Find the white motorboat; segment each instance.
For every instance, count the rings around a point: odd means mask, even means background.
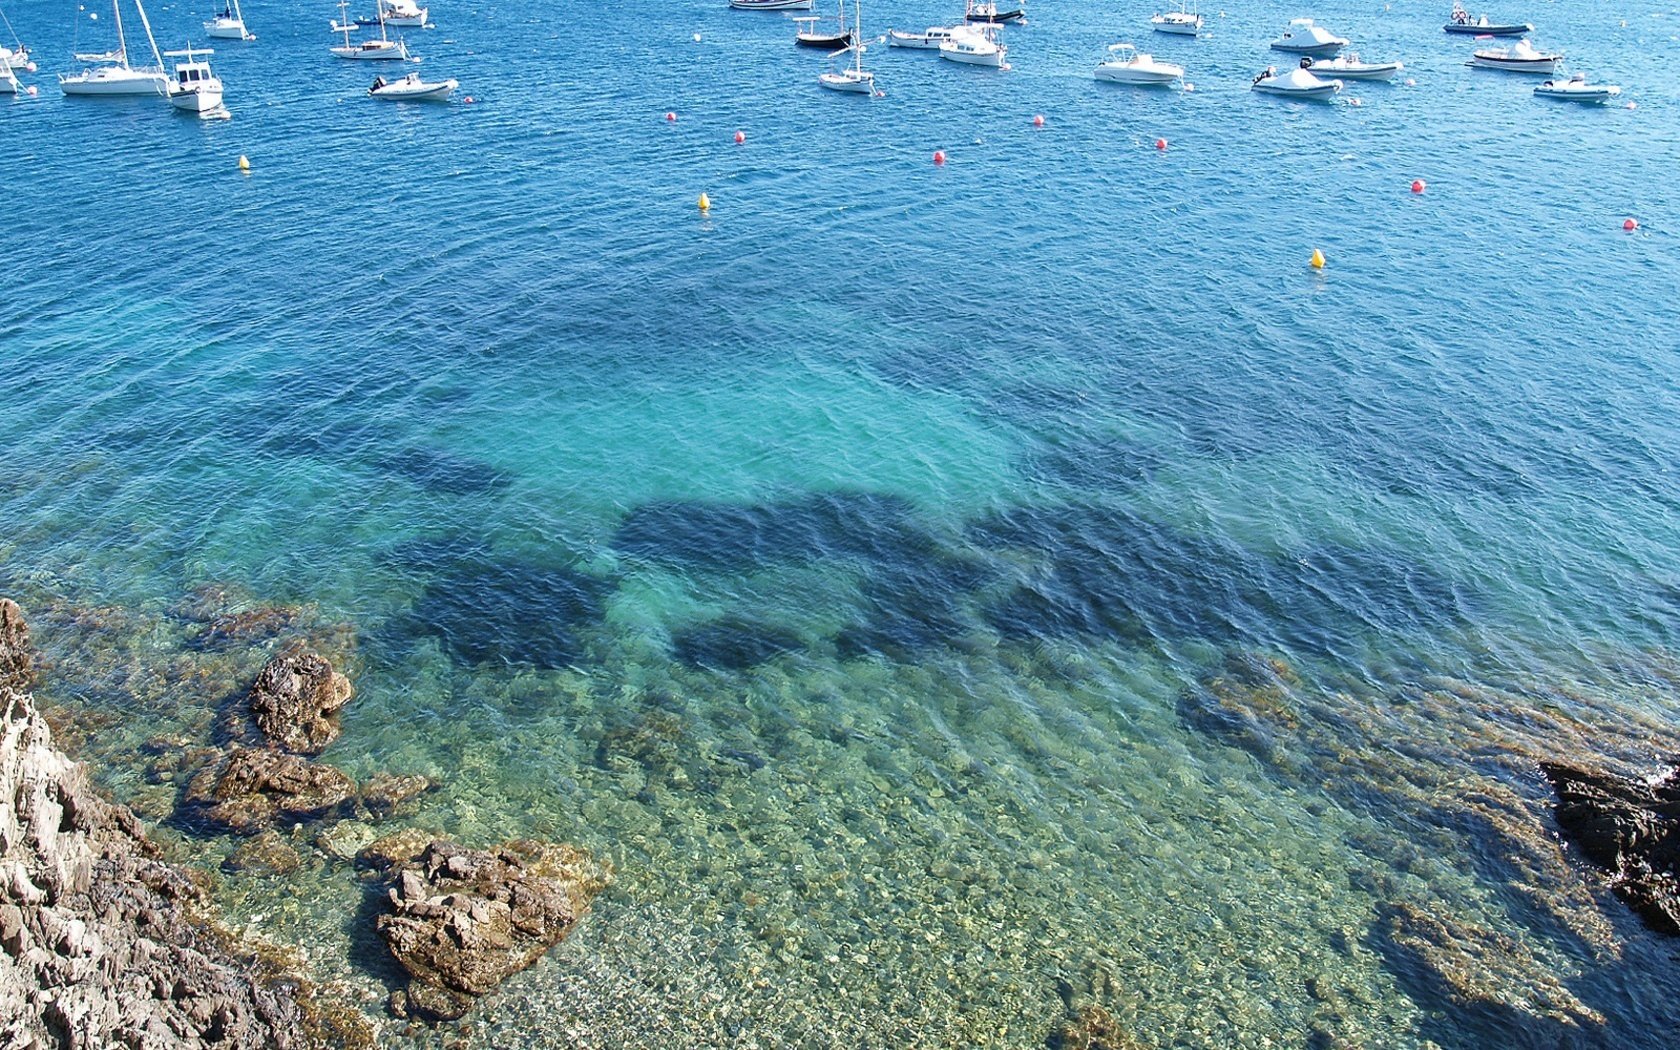
[[[1349,44],[1348,40],[1334,35],[1308,18],[1299,18],[1291,21],[1280,38],[1271,42],[1270,46],[1273,50],[1315,56],[1333,55]]]
[[[411,0],[378,0],[377,10],[381,19],[390,26],[402,27],[421,28],[428,24],[429,8],[419,6]]]
[[[213,73],[207,60],[201,60],[200,55],[206,58],[214,52],[210,49],[194,49],[190,45],[184,50],[164,52],[167,57],[182,58],[175,65],[173,78],[167,87],[167,97],[172,106],[183,111],[202,115],[221,109],[223,100],[223,83]]]
[[[849,51],[853,57],[852,64],[820,74],[819,83],[822,87],[835,91],[866,94],[872,96],[877,94],[873,72],[862,69],[862,57],[866,49],[861,30],[861,4],[855,8],[853,28],[857,35],[856,42],[844,51],[836,53],[836,57]]]
[[[1008,70],[1007,57],[1007,47],[1001,41],[998,26],[991,24],[975,24],[952,28],[949,36],[939,45],[940,58],[962,63]]]
[[[92,64],[81,72],[72,74],[59,74],[60,87],[65,95],[104,96],[166,95],[168,80],[141,0],[134,1],[157,65],[137,68],[129,65],[126,40],[117,0],[113,0],[113,11],[118,39],[117,51],[93,54],[77,53],[76,59]]]
[[[1450,34],[1481,36],[1521,36],[1533,30],[1533,25],[1526,23],[1497,23],[1490,20],[1485,13],[1474,20],[1461,3],[1454,2],[1449,21],[1442,29]]]
[[[380,35],[378,39],[370,38],[354,43],[349,36],[355,26],[345,17],[350,0],[339,0],[341,20],[332,24],[332,30],[343,34],[343,45],[330,47],[331,53],[338,57],[351,60],[406,60],[411,58],[402,39],[395,42],[389,40],[385,30],[384,22],[380,21]]]
[[[813,9],[814,0],[729,0],[729,6],[734,9],[745,10],[786,11],[808,11]]]
[[[402,78],[388,82],[382,77],[377,77],[368,92],[371,97],[395,101],[446,101],[459,85],[455,78],[434,82],[423,81],[418,73],[409,73]]]
[[[1155,31],[1174,35],[1197,36],[1203,27],[1203,19],[1198,12],[1188,11],[1182,3],[1178,11],[1156,13],[1150,20]]]
[[[1622,93],[1618,85],[1589,83],[1584,73],[1575,73],[1566,80],[1548,80],[1535,87],[1534,94],[1538,96],[1590,103],[1601,103]]]
[[[244,23],[238,0],[227,0],[221,13],[212,19],[201,24],[208,35],[213,38],[252,41],[256,39]]]
[[[888,46],[916,49],[937,50],[954,32],[953,28],[933,26],[920,33],[903,32],[891,29],[887,32]]]
[[[1317,76],[1353,80],[1388,81],[1397,72],[1404,68],[1403,62],[1364,62],[1355,51],[1344,55],[1325,59],[1312,59],[1309,69]]]
[[[1339,80],[1325,80],[1316,76],[1306,68],[1297,67],[1280,74],[1270,67],[1252,80],[1252,89],[1258,92],[1307,100],[1321,100],[1328,99],[1343,89],[1343,83]]]
[[[1182,66],[1155,60],[1150,54],[1139,52],[1135,46],[1129,43],[1117,43],[1107,48],[1110,56],[1097,66],[1093,74],[1096,79],[1131,85],[1165,85],[1181,79],[1184,73]]]
[[[1474,67],[1494,69],[1523,73],[1552,74],[1564,57],[1562,53],[1544,52],[1537,49],[1525,38],[1507,48],[1496,48],[1472,52],[1472,57],[1466,64]]]

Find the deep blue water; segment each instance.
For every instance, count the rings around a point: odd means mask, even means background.
[[[1422,876],[1397,859],[1417,796],[1370,802],[1329,772],[1415,733],[1449,785],[1471,766],[1469,734],[1531,704],[1576,730],[1517,729],[1527,750],[1659,750],[1680,706],[1671,660],[1680,628],[1679,385],[1676,381],[1680,11],[1644,3],[1505,4],[1581,70],[1625,86],[1617,105],[1582,108],[1532,98],[1533,79],[1470,69],[1433,3],[1232,4],[1197,42],[1150,36],[1150,4],[1034,3],[1003,74],[880,46],[867,53],[885,97],[834,96],[781,15],[729,11],[723,2],[433,5],[437,29],[407,32],[423,73],[462,82],[448,106],[392,106],[365,97],[376,66],[331,58],[328,4],[247,4],[256,43],[216,42],[231,120],[196,122],[155,101],[62,99],[51,77],[104,32],[66,4],[12,1],[5,12],[39,60],[38,95],[0,103],[8,268],[0,304],[0,587],[33,604],[125,605],[160,617],[159,650],[189,630],[164,615],[189,590],[213,583],[356,625],[359,700],[331,760],[424,769],[452,784],[427,817],[466,838],[542,830],[612,854],[624,876],[599,925],[600,988],[633,985],[660,968],[625,930],[668,937],[675,882],[723,903],[694,924],[698,940],[763,950],[779,999],[738,1004],[759,1038],[858,1046],[916,1022],[955,1044],[1037,1045],[1060,1004],[1045,972],[1107,966],[1136,999],[1109,1004],[1160,1045],[1298,1045],[1305,1026],[1378,1045],[1648,1045],[1642,1024],[1673,1025],[1671,955],[1625,919],[1595,948],[1524,912],[1510,864],[1479,856],[1473,830],[1451,840],[1477,860]],[[1384,938],[1395,899],[1513,937],[1606,1019],[1560,1030],[1548,1009],[1462,1010]],[[1306,13],[1406,72],[1317,106],[1254,96],[1247,86],[1288,17]],[[1290,702],[1322,714],[1323,738],[1269,745],[1196,715],[1197,684],[1258,652],[1299,666]],[[1103,46],[1125,38],[1186,66],[1193,91],[1141,91],[1092,81]],[[788,874],[809,849],[900,888],[912,925]],[[857,991],[841,1034],[791,1019],[836,1011],[828,943],[875,944],[868,972],[914,992]],[[944,844],[983,831],[993,846],[966,862],[1031,933],[1011,954]],[[1450,679],[1491,689],[1462,724],[1386,706]],[[951,6],[892,0],[864,8],[868,33],[940,22]],[[525,995],[594,1023],[637,1014],[565,1000],[557,970],[528,976]],[[626,766],[613,757],[614,728],[648,732],[675,716],[687,734]],[[208,3],[152,9],[161,47],[197,41]],[[745,769],[741,788],[689,789],[697,753]],[[1475,772],[1520,795],[1543,830],[1543,797],[1508,764]],[[777,941],[750,894],[805,917],[797,945]],[[1333,1009],[1300,987],[1327,968],[1360,992]],[[1177,886],[1230,901],[1230,916],[1164,902]],[[736,989],[741,973],[708,955],[695,987]],[[995,974],[950,962],[978,943],[1001,953]],[[684,1031],[700,1043],[743,1023],[706,1016]],[[955,767],[986,771],[972,794],[947,783]],[[1530,978],[1483,962],[1507,991]],[[758,807],[762,833],[724,813]]]

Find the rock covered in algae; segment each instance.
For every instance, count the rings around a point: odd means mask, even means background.
[[[1052,1029],[1046,1041],[1049,1050],[1144,1050],[1143,1046],[1101,1005],[1086,1004],[1073,1010]]]
[[[232,873],[264,875],[283,875],[291,873],[302,865],[301,855],[277,832],[271,829],[241,842],[222,864],[223,870]]]
[[[26,628],[17,605],[0,598],[0,943],[0,1046],[292,1048],[371,1045],[371,1032],[344,1009],[324,1003],[310,984],[285,971],[274,955],[242,942],[204,917],[208,904],[198,883],[185,871],[161,862],[130,810],[105,800],[89,785],[84,768],[57,750],[30,693],[33,673]]]
[[[1653,783],[1604,771],[1589,771],[1553,762],[1542,762],[1541,767],[1557,792],[1557,822],[1588,858],[1614,875],[1611,887],[1654,931],[1680,936],[1680,768],[1673,769]]]
[[[418,853],[392,867],[387,895],[390,911],[377,919],[377,930],[411,979],[407,989],[392,996],[393,1013],[443,1020],[461,1017],[477,999],[509,976],[529,966],[572,931],[595,894],[610,881],[610,874],[586,853],[568,846],[515,840],[492,850],[473,850],[442,840],[432,840]]]
[[[325,657],[298,646],[292,646],[271,658],[258,674],[249,692],[248,707],[257,728],[270,744],[301,754],[318,754],[340,734],[339,711],[355,694],[347,676],[335,670]]]
[[[348,776],[331,766],[288,753],[265,749],[233,748],[223,760],[205,768],[192,779],[185,796],[185,815],[187,819],[242,834],[254,834],[279,821],[295,822],[325,816],[356,795],[356,785]]]

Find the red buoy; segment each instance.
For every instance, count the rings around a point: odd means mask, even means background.
[[[1168,143],[1166,139],[1162,138],[1158,138],[1155,142],[1155,148],[1159,151],[1165,151],[1168,147]]]
[[[1045,124],[1045,119],[1042,114],[1034,115],[1032,122],[1034,127],[1042,128]]]
[[[1623,229],[1628,232],[1632,232],[1638,229],[1639,224],[1636,220],[1630,217],[1625,220],[1623,224]]]
[[[1426,187],[1426,183],[1420,179],[1414,179],[1411,184],[1411,192],[1414,194],[1424,194]]]
[[[743,131],[738,130],[734,136],[734,142],[737,144],[744,144],[746,137]]]
[[[946,160],[946,156],[942,150],[936,150],[933,155],[933,162],[937,165],[943,165]]]
[[[667,112],[664,119],[668,122],[675,122],[677,119],[677,115],[673,112]]]

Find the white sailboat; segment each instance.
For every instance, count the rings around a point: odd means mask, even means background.
[[[0,72],[0,77],[20,71],[32,73],[36,71],[36,67],[31,58],[30,51],[19,39],[4,12],[0,10],[0,22],[3,22],[8,33],[12,36],[15,46],[10,47],[0,44]]]
[[[168,80],[141,0],[134,1],[156,64],[150,67],[134,67],[129,64],[126,40],[120,14],[120,0],[112,0],[119,45],[117,51],[97,54],[77,53],[76,59],[93,64],[79,73],[58,75],[61,88],[65,95],[101,96],[166,95]]]
[[[825,88],[837,91],[867,94],[873,96],[877,94],[873,72],[863,70],[861,63],[866,48],[861,29],[861,2],[854,7],[853,31],[855,38],[849,49],[853,55],[853,63],[819,75],[819,83]],[[842,51],[836,55],[846,53]]]
[[[223,11],[211,20],[201,24],[208,35],[213,38],[252,41],[256,39],[244,23],[238,0],[224,0]]]
[[[348,17],[349,0],[339,0],[340,20],[332,24],[332,30],[343,34],[344,44],[330,48],[331,53],[341,58],[356,60],[408,60],[410,56],[403,41],[390,42],[386,33],[384,20],[380,20],[380,39],[369,39],[353,43],[349,35],[355,27]]]
[[[194,49],[190,45],[184,50],[164,52],[166,56],[184,59],[175,65],[174,76],[166,91],[171,105],[178,109],[200,115],[210,114],[222,110],[223,86],[221,80],[214,75],[208,62],[199,57],[214,54],[210,48]]]

